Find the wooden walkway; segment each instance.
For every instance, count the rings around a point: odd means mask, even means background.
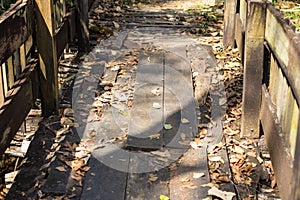
[[[139,25],[130,23],[126,29],[96,45],[92,51],[88,54],[79,69],[73,87],[72,104],[76,126],[72,131],[84,142],[89,143],[86,147],[91,153],[85,160],[89,168],[74,199],[105,199],[109,200],[134,199],[157,200],[163,194],[173,200],[178,199],[205,199],[210,188],[203,186],[210,182],[207,158],[207,151],[211,151],[223,138],[222,131],[221,118],[225,111],[224,98],[224,93],[217,69],[217,64],[207,48],[198,43],[196,39],[177,31],[177,27],[170,25]],[[43,184],[40,191],[53,196],[61,194],[69,190],[71,172],[56,170],[61,165],[58,160],[47,172],[47,179]],[[136,54],[138,63],[134,68],[126,67],[126,60],[122,67],[110,65],[120,61],[124,55]],[[95,115],[95,91],[99,91],[99,85],[103,92],[110,92],[110,96],[96,98],[102,106],[101,117]],[[210,112],[212,120],[207,119],[204,103],[209,89],[211,104]],[[22,187],[15,186],[19,194],[9,194],[8,199],[22,199],[21,194]],[[203,127],[208,128],[208,132],[204,138],[199,135]]]
[[[134,91],[130,94],[123,93],[124,102],[133,95],[132,109],[120,101],[112,101],[111,106],[103,110],[100,121],[93,121],[86,124],[86,120],[92,116],[85,116],[81,113],[76,120],[80,123],[78,134],[87,139],[90,131],[97,131],[95,145],[104,145],[92,152],[89,162],[90,169],[85,179],[81,199],[159,199],[160,195],[164,195],[174,199],[202,199],[207,197],[208,187],[201,187],[210,182],[207,159],[207,146],[211,147],[220,141],[222,137],[220,126],[220,117],[216,116],[216,123],[209,131],[210,135],[203,144],[199,144],[199,148],[192,148],[190,144],[198,136],[198,124],[204,122],[200,118],[199,106],[198,102],[202,102],[205,95],[198,95],[199,101],[195,98],[192,73],[200,74],[198,78],[198,93],[205,93],[209,86],[212,77],[218,78],[208,70],[215,67],[214,61],[207,50],[193,39],[184,34],[173,33],[175,30],[155,27],[147,27],[124,32],[99,44],[86,59],[86,64],[93,63],[93,69],[105,66],[104,60],[108,63],[117,59],[127,52],[138,51],[138,63],[135,75]],[[79,92],[83,98],[74,99],[73,106],[81,109],[86,106],[86,110],[90,110],[86,97],[93,97],[94,84],[90,90],[80,90],[91,86],[90,82],[78,78],[74,88],[73,97]],[[113,91],[120,90],[118,78],[112,75],[114,70],[110,67],[104,67],[104,74],[102,82],[113,85]],[[126,138],[119,143],[111,141],[115,138]],[[83,69],[82,73],[87,74],[88,69]],[[93,78],[93,73],[88,75]],[[221,111],[217,111],[220,116]]]

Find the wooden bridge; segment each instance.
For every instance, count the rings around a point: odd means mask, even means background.
[[[83,199],[159,199],[163,195],[175,199],[205,199],[208,195],[210,187],[202,187],[210,183],[207,159],[207,153],[223,140],[222,119],[226,109],[221,100],[225,95],[222,91],[222,83],[219,79],[216,61],[208,48],[202,45],[194,38],[177,30],[181,28],[190,28],[197,25],[175,24],[163,19],[170,18],[170,13],[150,11],[133,12],[134,17],[127,16],[124,24],[120,24],[125,30],[97,44],[87,55],[81,64],[75,79],[72,94],[72,112],[76,125],[70,129],[62,129],[70,134],[69,138],[57,137],[62,141],[78,141],[81,152],[90,152],[79,155],[89,164],[82,171],[85,175],[84,183],[73,170],[82,164],[69,164],[70,168],[61,168],[62,163],[69,163],[58,154],[50,157],[51,162],[37,163],[36,157],[48,157],[47,152],[37,152],[47,146],[54,152],[61,151],[65,148],[77,150],[69,144],[55,146],[51,134],[61,127],[54,124],[61,119],[54,117],[43,121],[39,131],[43,133],[36,137],[42,138],[45,143],[33,142],[31,151],[35,152],[28,157],[30,165],[25,164],[25,169],[16,179],[17,184],[13,184],[14,193],[9,193],[7,199],[43,198],[44,194],[61,194],[67,191],[73,191],[68,198]],[[299,110],[298,91],[300,87],[297,74],[299,63],[299,37],[271,4],[261,1],[226,0],[224,18],[224,46],[238,46],[242,57],[244,68],[244,83],[242,129],[242,137],[258,138],[263,132],[269,148],[282,199],[298,199],[299,193],[299,142],[298,132]],[[24,0],[18,2],[0,17],[0,61],[1,65],[0,76],[0,153],[3,154],[37,99],[41,99],[43,116],[48,117],[58,113],[59,105],[58,74],[59,59],[70,42],[77,38],[80,51],[89,51],[88,30],[88,9],[94,1],[72,1],[58,0],[40,1]],[[206,138],[201,138],[201,144],[193,141],[199,137],[198,126],[209,126]],[[209,90],[211,100],[210,111],[202,107]],[[101,121],[93,111],[96,103],[101,104]],[[227,186],[228,195],[234,196],[235,186],[230,181]],[[205,121],[205,112],[211,112],[212,121]],[[32,176],[47,178],[42,184],[39,178],[28,182]],[[95,96],[97,90],[100,94],[95,103]],[[132,62],[137,65],[133,68],[127,65]],[[187,17],[172,13],[176,17]],[[281,51],[283,46],[287,51]],[[74,180],[80,181],[77,185]],[[213,84],[213,89],[208,87]]]

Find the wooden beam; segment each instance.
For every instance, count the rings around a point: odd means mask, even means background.
[[[293,173],[293,167],[292,158],[290,152],[280,125],[277,123],[278,119],[276,113],[276,108],[272,101],[270,96],[265,85],[262,88],[262,103],[261,107],[260,118],[264,133],[266,142],[270,153],[272,162],[276,177],[281,197],[284,200],[297,199],[299,198],[292,198],[291,194],[292,186],[295,177]]]
[[[235,45],[235,21],[236,14],[237,0],[225,0],[224,11],[224,32],[223,43],[225,47],[231,46],[232,47],[236,46]]]
[[[37,29],[36,33],[37,37],[37,47],[39,55],[40,76],[41,88],[42,112],[44,116],[49,116],[58,112],[58,65],[56,44],[55,35],[55,31],[56,27],[54,14],[55,10],[53,0],[36,0],[36,15]]]
[[[23,122],[28,113],[32,107],[33,102],[32,93],[31,75],[36,68],[36,65],[32,65],[31,67],[26,68],[24,72],[21,76],[19,80],[15,83],[11,90],[8,91],[6,99],[3,106],[0,109],[0,155],[4,152],[10,143],[16,133]]]
[[[264,39],[265,27],[266,9],[266,5],[264,1],[255,1],[253,0],[248,2],[249,4],[249,11],[247,19],[247,25],[245,35],[245,49],[244,72],[243,101],[242,127],[241,136],[244,137],[258,138],[260,133],[259,126],[260,128],[259,117],[260,108],[261,100],[261,87],[263,75],[264,53]]]

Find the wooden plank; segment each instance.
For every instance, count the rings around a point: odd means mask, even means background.
[[[279,76],[277,80],[278,84],[276,95],[277,95],[277,100],[275,104],[276,104],[277,115],[280,125],[282,122],[283,118],[284,110],[283,110],[286,103],[288,87],[285,77],[283,75],[281,69],[280,72]]]
[[[127,172],[119,171],[108,166],[101,162],[95,157],[91,157],[88,163],[90,169],[87,173],[84,182],[83,190],[80,199],[118,199],[125,199]]]
[[[300,165],[300,157],[299,159],[300,151],[300,126],[298,125],[297,130],[295,131],[297,131],[295,135],[297,135],[295,143],[297,144],[295,150],[295,155],[293,173],[293,180],[292,191],[290,199],[300,199],[300,171],[299,173]],[[297,120],[297,124],[300,124],[299,123],[300,116],[298,115]],[[298,109],[298,114],[299,114],[299,110]]]
[[[296,143],[291,140],[290,141],[290,136],[292,128],[293,113],[294,107],[294,101],[295,101],[290,87],[289,86],[287,93],[287,97],[286,102],[284,106],[285,113],[284,114],[284,119],[282,122],[282,129],[286,132],[285,137],[286,140],[290,146],[291,150],[291,154],[293,158],[294,155],[294,149],[292,152],[292,148],[291,144],[294,143]]]
[[[156,53],[148,52],[142,52],[139,56],[139,63],[137,67],[135,89],[130,121],[129,122],[128,135],[128,139],[126,144],[127,148],[144,149],[160,149],[163,144],[162,137],[151,138],[152,136],[158,134],[162,134],[163,122],[163,111],[164,107],[163,102],[163,82],[164,72],[162,54],[161,52]],[[158,91],[160,95],[153,94],[152,90],[153,91]]]
[[[8,91],[9,90],[8,81],[7,74],[6,65],[4,64],[2,64],[2,69],[1,67],[2,73],[2,82],[4,90],[4,97],[5,95]]]
[[[4,104],[0,110],[0,154],[4,153],[5,150],[8,146],[21,125],[31,108],[33,104],[32,93],[32,87],[30,77],[33,72],[36,68],[36,65],[31,65],[33,66],[27,68],[22,75],[22,77],[15,83],[13,87],[8,93]]]
[[[293,104],[292,114],[291,121],[291,126],[289,134],[289,138],[290,150],[292,157],[294,158],[298,157],[299,154],[297,154],[296,149],[299,145],[299,143],[297,143],[297,139],[299,136],[298,130],[299,128],[299,107],[296,101],[294,99]],[[290,112],[290,110],[288,111],[287,109],[287,112]]]
[[[171,175],[169,184],[170,186],[170,199],[204,199],[207,197],[208,189],[201,186],[210,182],[210,179],[207,167],[208,166],[207,159],[207,155],[206,148],[203,147],[202,149],[190,149],[183,155],[181,159],[174,163],[176,165],[175,170],[171,168]],[[196,176],[202,174],[201,178]]]
[[[13,53],[13,63],[14,75],[15,79],[18,79],[21,73],[21,67],[20,58],[20,54],[19,49]]]
[[[15,81],[14,74],[14,68],[13,61],[13,57],[11,56],[7,61],[7,69],[8,73],[7,75],[8,81],[8,85],[10,89],[13,85]]]
[[[242,120],[241,137],[247,137],[258,138],[260,133],[259,113],[261,101],[261,87],[263,75],[264,53],[264,45],[265,19],[265,11],[266,7],[265,2],[261,1],[249,1],[249,12],[247,20],[245,52],[244,68],[243,101],[243,109]]]
[[[239,50],[242,62],[243,60],[244,62],[244,53],[245,37],[245,28],[243,24],[242,23],[240,16],[240,14],[236,14],[235,31],[235,36],[236,44]]]
[[[131,157],[130,161],[128,177],[127,183],[126,194],[126,200],[133,200],[156,199],[160,199],[160,195],[169,196],[169,186],[168,188],[169,173],[168,168],[163,168],[156,171],[151,172],[137,173],[133,173],[135,172],[143,170],[148,168],[148,166],[144,166],[152,163],[145,162],[144,157],[140,155],[136,155]],[[142,152],[138,154],[143,154]]]
[[[24,43],[32,32],[33,28],[34,28],[32,23],[33,19],[32,11],[32,7],[31,3],[24,2],[16,6],[16,8],[2,17],[0,19],[0,45],[1,43],[0,50],[0,63],[2,63],[10,57],[12,53],[16,51],[22,43]]]
[[[266,142],[270,153],[273,166],[275,172],[278,185],[281,196],[283,200],[294,199],[290,197],[291,193],[291,188],[293,181],[293,167],[292,158],[280,126],[278,123],[278,119],[276,113],[276,108],[272,102],[269,94],[264,84],[262,88],[262,101],[260,117],[261,122],[265,136]]]
[[[286,77],[298,102],[300,102],[300,78],[298,75],[300,72],[299,64],[300,62],[300,41],[298,36],[292,29],[285,21],[282,16],[282,14],[269,4],[267,8],[266,23],[266,31],[265,36],[266,40],[271,48],[272,52],[276,57],[282,67]],[[286,51],[282,51],[283,48]]]
[[[39,27],[36,34],[37,36],[37,47],[39,54],[39,63],[41,70],[40,78],[41,84],[41,89],[42,111],[44,116],[48,116],[54,114],[58,112],[58,65],[56,44],[55,37],[55,33],[54,10],[53,6],[54,4],[53,0],[48,1],[38,0],[36,2],[36,9],[37,27]]]
[[[23,72],[23,71],[26,67],[26,53],[25,44],[22,44],[19,49],[20,54],[20,58],[21,72]]]
[[[279,87],[278,82],[279,77],[281,73],[278,65],[276,61],[275,60],[274,56],[271,53],[270,70],[270,78],[269,91],[272,102],[275,103],[277,102],[277,88]]]
[[[32,49],[33,45],[33,38],[31,34],[27,40],[26,39],[25,46],[25,50],[26,58],[27,58],[29,54]]]
[[[223,43],[225,47],[229,47],[228,46],[234,47],[235,45],[235,30],[236,24],[235,26],[236,20],[236,14],[237,0],[225,0],[224,5],[224,30]]]
[[[5,98],[4,87],[3,76],[2,71],[3,63],[0,67],[0,106],[2,106],[4,102]]]
[[[242,24],[244,28],[245,30],[246,28],[247,17],[248,11],[248,7],[249,1],[245,0],[239,0],[239,6],[240,4],[239,11],[240,17]]]

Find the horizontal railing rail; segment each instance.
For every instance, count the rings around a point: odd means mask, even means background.
[[[72,42],[76,34],[82,50],[88,50],[88,45],[87,20],[89,1],[75,0],[70,1],[62,0],[19,0],[0,16],[0,101],[0,154],[4,153],[32,107],[37,98],[41,99],[42,105],[42,112],[45,117],[58,112],[58,61],[68,43]]]

